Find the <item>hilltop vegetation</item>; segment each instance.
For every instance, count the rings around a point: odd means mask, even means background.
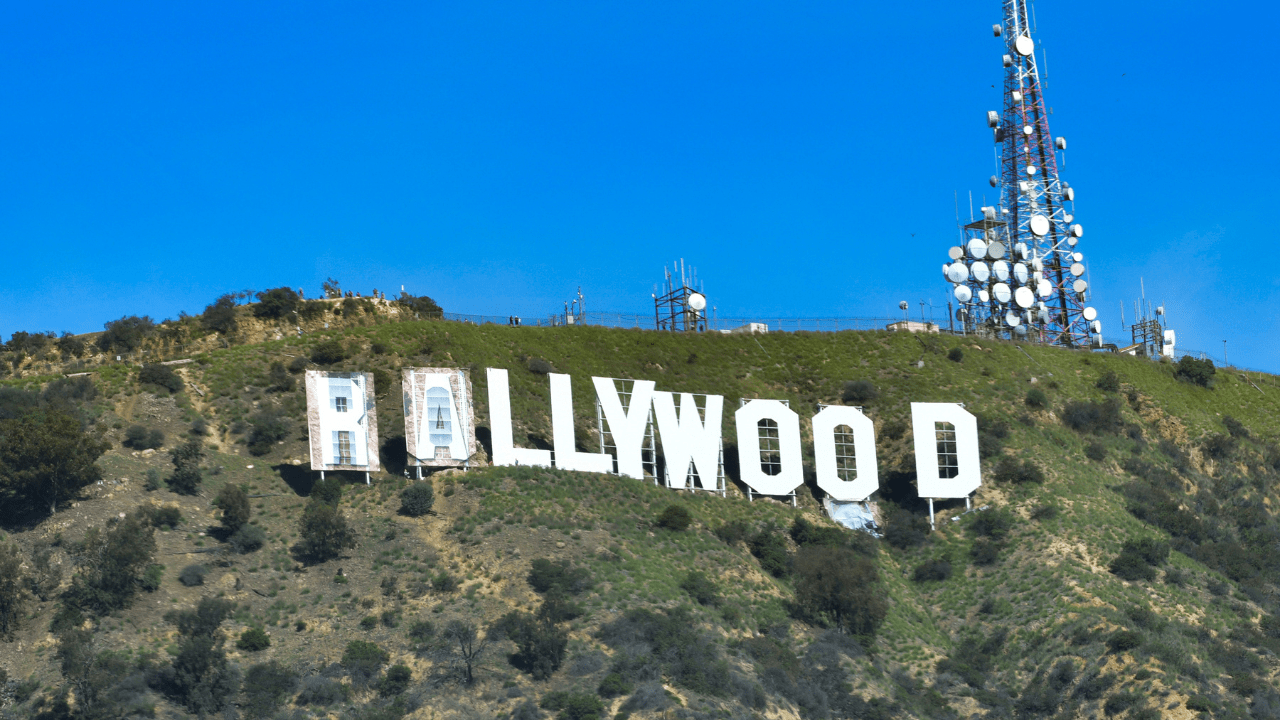
[[[325,320],[306,321],[300,300],[281,293],[249,307],[221,299],[200,317],[179,321],[193,362],[170,366],[91,359],[92,337],[81,354],[25,349],[0,389],[0,673],[0,712],[9,717],[133,717],[235,714],[245,717],[665,718],[1236,717],[1280,717],[1274,662],[1280,645],[1277,392],[1274,377],[1242,377],[1209,368],[950,337],[844,332],[755,336],[683,335],[586,327],[514,328],[406,319],[386,305],[325,301]],[[405,477],[399,369],[406,366],[460,366],[472,372],[481,445],[488,445],[486,366],[509,369],[517,444],[550,447],[548,371],[572,374],[579,448],[597,447],[590,376],[656,380],[659,389],[751,397],[787,399],[801,416],[805,444],[815,403],[862,404],[876,428],[883,538],[843,530],[825,518],[810,467],[796,508],[766,498],[750,502],[734,481],[726,497],[684,494],[625,478],[533,468],[487,468],[436,474],[419,483]],[[308,469],[301,371],[309,367],[373,372],[385,470],[371,479],[332,473],[322,484]],[[909,402],[962,402],[980,418],[984,482],[969,513],[962,502],[939,503],[936,532],[915,494]],[[134,351],[188,358],[145,329]],[[737,471],[732,419],[723,432],[731,482]],[[59,379],[58,371],[88,367],[89,376]]]

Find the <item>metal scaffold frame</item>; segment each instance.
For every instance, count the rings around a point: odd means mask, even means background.
[[[659,484],[657,465],[657,448],[653,407],[647,409],[647,416],[642,453],[642,464],[646,477],[652,477],[655,485]],[[608,431],[602,405],[597,397],[596,406],[600,451],[611,455],[613,459],[612,471],[615,475],[620,474],[617,459],[617,447],[612,434]],[[615,378],[608,378],[618,393],[623,411],[629,413],[635,381]]]

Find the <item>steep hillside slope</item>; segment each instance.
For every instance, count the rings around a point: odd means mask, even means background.
[[[539,329],[424,321],[375,324],[212,350],[174,367],[184,383],[177,393],[140,382],[137,366],[107,365],[90,376],[97,396],[75,395],[91,436],[111,444],[98,461],[104,479],[55,512],[9,517],[6,544],[17,549],[27,576],[64,568],[24,609],[12,641],[0,643],[10,717],[102,712],[184,716],[201,710],[304,717],[674,717],[1197,717],[1270,717],[1280,712],[1273,653],[1280,651],[1276,506],[1280,461],[1275,379],[1217,374],[1212,389],[1176,379],[1174,366],[1140,359],[953,338],[885,333],[686,335],[580,327]],[[415,518],[399,512],[404,468],[399,368],[457,366],[471,370],[482,441],[488,438],[486,367],[509,369],[518,445],[550,446],[547,367],[572,375],[579,444],[596,447],[591,376],[655,380],[660,390],[722,394],[731,410],[739,398],[785,398],[801,415],[807,462],[812,458],[808,421],[817,403],[841,403],[849,381],[870,380],[878,396],[858,401],[876,424],[885,539],[833,529],[821,512],[820,491],[806,484],[794,508],[765,498],[750,502],[735,482],[726,497],[681,494],[626,478],[526,468],[487,468],[435,474],[433,513]],[[375,372],[385,474],[345,480],[338,508],[355,530],[356,545],[323,562],[295,550],[316,479],[308,468],[300,373],[321,345],[337,339],[346,357],[324,367]],[[75,574],[91,572],[83,537],[92,528],[123,527],[136,506],[177,506],[183,519],[155,531],[160,580],[116,608],[78,618],[99,650],[127,651],[120,665],[95,675],[66,661],[69,635],[50,631]],[[910,402],[962,402],[980,418],[984,479],[970,514],[961,502],[939,504],[937,531],[930,533],[914,489]],[[230,600],[235,606],[210,638],[225,637],[230,666],[246,674],[245,691],[195,705],[171,671],[189,657],[187,639],[165,613],[196,608],[202,597]],[[886,601],[867,629],[810,604],[815,559],[837,557],[878,572],[860,608]],[[230,548],[213,501],[226,485],[246,486],[264,545],[244,554]],[[191,436],[206,447],[199,494],[178,496],[160,482],[171,474],[170,451]],[[156,451],[122,446],[134,424],[166,434]],[[21,389],[48,388],[50,375],[6,381],[10,406]],[[351,641],[372,642],[388,654],[361,665]],[[267,631],[268,648],[235,642],[253,627]],[[732,419],[723,430],[731,478],[736,456]],[[204,565],[203,584],[184,584],[183,568]],[[671,521],[673,504],[689,511],[690,525]],[[469,622],[478,632],[474,644],[457,631]],[[215,662],[194,675],[217,677]]]

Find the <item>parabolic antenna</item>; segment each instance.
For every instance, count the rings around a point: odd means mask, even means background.
[[[1077,238],[1073,237],[1069,237],[1067,241],[1069,245],[1073,247],[1077,244],[1078,240]]]
[[[978,291],[978,298],[980,302],[985,303],[990,302],[990,296],[987,290],[983,289]]]
[[[1096,320],[1091,323],[1090,328],[1094,333],[1101,334],[1101,324],[1099,320]]]
[[[948,254],[951,260],[959,260],[964,254],[964,249],[958,246],[954,246],[949,249]]]
[[[1022,93],[1018,91],[1013,91],[1011,95],[1013,101],[1017,103],[1021,103],[1023,99]]]
[[[948,279],[955,283],[960,283],[968,280],[968,269],[962,262],[956,262],[949,267],[948,274]]]
[[[992,243],[988,246],[987,253],[988,257],[994,260],[997,260],[1005,256],[1006,249],[1003,243],[997,241]]]
[[[1032,306],[1034,302],[1034,295],[1029,287],[1018,287],[1014,294],[1015,301],[1018,306],[1024,308],[1028,308]]]
[[[1082,314],[1085,319],[1089,321],[1094,321],[1097,317],[1097,312],[1095,308],[1091,307],[1087,307],[1083,310]]]
[[[997,176],[993,175],[989,177],[989,184],[993,187],[997,187],[999,180]]]
[[[1014,328],[1014,333],[1020,336],[1025,336],[1027,333],[1026,327],[1020,325]]]
[[[986,242],[981,239],[976,238],[969,241],[967,247],[970,255],[975,258],[981,258],[986,254],[987,246]]]
[[[990,276],[990,271],[986,263],[980,261],[972,264],[971,268],[971,272],[975,280],[982,282],[986,282]]]
[[[992,263],[992,271],[997,280],[1003,283],[1008,281],[1009,279],[1010,272],[1008,263],[1002,260],[998,260]]]
[[[1088,284],[1085,280],[1081,279],[1076,279],[1073,284],[1073,290],[1078,293],[1083,293],[1088,288]]]
[[[1083,254],[1077,252],[1072,255],[1074,262],[1083,262]]]
[[[1030,125],[1026,125],[1023,129],[1024,134],[1029,136],[1034,133],[1034,128]]]
[[[1023,263],[1018,263],[1013,266],[1013,275],[1019,284],[1026,284],[1029,275],[1027,268]]]
[[[1070,265],[1070,271],[1072,275],[1077,277],[1081,276],[1085,271],[1085,266],[1081,263],[1077,262]]]
[[[1083,230],[1081,224],[1073,224],[1070,229],[1071,235],[1079,239],[1083,234]]]
[[[1026,244],[1020,242],[1015,245],[1015,251],[1017,256],[1021,258],[1026,258],[1028,254],[1028,249]]]
[[[1033,176],[1038,173],[1038,169],[1035,165],[1030,165],[1026,167],[1026,172],[1028,176]]]
[[[1043,261],[1039,257],[1033,258],[1031,264],[1033,269],[1037,272],[1043,271]]]
[[[1017,313],[1012,311],[1006,312],[1005,319],[1006,323],[1011,327],[1016,327],[1021,324],[1021,320]]]
[[[1031,216],[1029,223],[1030,230],[1037,236],[1044,236],[1050,231],[1050,223],[1048,218],[1040,214]]]
[[[688,299],[688,306],[695,311],[700,311],[705,309],[707,304],[705,296],[699,293],[692,293]]]
[[[1026,56],[1031,55],[1034,50],[1034,42],[1029,36],[1021,35],[1014,41],[1014,49],[1019,55]]]
[[[942,264],[942,272],[944,277],[949,277],[950,264]]]
[[[992,293],[997,302],[1004,304],[1008,304],[1012,296],[1012,293],[1008,285],[1002,282],[994,284],[992,288]]]
[[[1069,187],[1065,189],[1063,194],[1068,201],[1074,201],[1074,189]]]
[[[1047,298],[1051,296],[1054,289],[1053,284],[1046,279],[1042,278],[1039,283],[1037,289],[1039,296],[1043,298]]]
[[[956,285],[954,289],[954,294],[957,300],[962,303],[968,303],[972,298],[972,293],[969,287],[962,285]]]
[[[1074,217],[1073,215],[1068,213],[1064,215],[1064,220],[1066,223],[1070,223],[1073,221]]]

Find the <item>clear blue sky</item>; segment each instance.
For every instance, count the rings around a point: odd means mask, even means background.
[[[365,292],[375,287],[430,295],[451,311],[532,316],[553,313],[581,284],[590,309],[651,312],[650,292],[673,257],[697,265],[720,316],[885,316],[901,301],[945,303],[947,290],[939,269],[955,236],[955,192],[966,217],[970,189],[980,205],[995,163],[984,111],[998,108],[1002,49],[989,27],[1001,20],[998,0],[963,3],[353,3],[22,3],[10,5],[0,26],[0,227],[8,270],[0,290],[0,336],[19,330],[91,331],[124,314],[198,313],[221,292],[287,285],[316,294],[327,275]],[[1280,276],[1266,258],[1275,245],[1276,85],[1269,38],[1280,14],[1274,3],[1250,3],[1227,16],[1213,4],[1043,1],[1035,9],[1047,62],[1051,130],[1069,140],[1064,176],[1077,190],[1077,214],[1106,338],[1119,341],[1119,302],[1136,299],[1143,276],[1149,298],[1165,303],[1182,347],[1202,349],[1247,366],[1278,371]]]

